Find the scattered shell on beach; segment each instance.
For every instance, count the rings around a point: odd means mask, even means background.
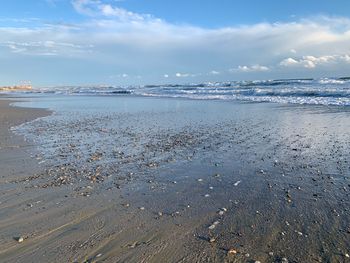
[[[219,221],[215,221],[213,224],[208,227],[211,231],[212,230],[219,224]]]
[[[224,215],[225,212],[227,212],[227,209],[225,208],[221,208],[218,212],[218,213],[220,216]]]
[[[234,255],[238,253],[238,251],[232,248],[228,250],[228,254],[230,255]]]
[[[236,181],[238,182],[234,183],[234,186],[238,186],[241,182],[242,181]]]

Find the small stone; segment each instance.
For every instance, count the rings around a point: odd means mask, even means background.
[[[234,255],[238,253],[237,250],[236,250],[232,248],[233,249],[229,249],[228,252],[229,255]]]
[[[217,240],[214,238],[210,238],[209,241],[211,243],[213,243]]]
[[[141,207],[138,209],[142,210],[145,210],[145,207]]]
[[[347,252],[345,255],[346,258],[350,258],[350,256]]]
[[[207,228],[210,230],[213,230],[216,226],[215,225],[211,225]]]
[[[199,179],[196,181],[200,182],[203,182],[203,179]]]
[[[212,230],[219,224],[219,221],[215,221],[213,224],[208,227],[211,231]]]
[[[24,240],[24,238],[22,237],[18,237],[16,238],[17,242],[22,243]]]
[[[161,216],[159,217],[163,216],[163,213],[162,212],[158,212],[158,216]]]
[[[204,197],[206,197],[206,198],[211,196],[209,194],[205,194]]]
[[[261,261],[255,261],[255,263],[261,263]]]
[[[238,186],[241,182],[242,181],[236,181],[238,182],[234,183],[234,186]]]
[[[288,263],[288,259],[286,258],[282,258],[281,263]]]
[[[274,256],[274,253],[272,252],[267,253],[270,255],[268,256]]]
[[[96,258],[98,258],[102,256],[101,252],[100,254],[96,255]]]

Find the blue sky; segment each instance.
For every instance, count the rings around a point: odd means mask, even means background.
[[[156,0],[2,0],[0,12],[0,85],[15,84],[24,81],[31,81],[35,86],[104,84],[113,85],[215,81],[307,77],[322,77],[350,75],[350,17],[350,1],[308,0],[235,1],[231,0],[180,0],[174,1]]]

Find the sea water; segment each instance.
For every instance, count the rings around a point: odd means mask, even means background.
[[[35,88],[31,91],[26,91],[23,93],[34,94],[79,95],[102,96],[116,96],[121,95],[134,96],[162,97],[196,99],[199,100],[230,100],[283,103],[304,104],[329,105],[350,106],[350,78],[324,78],[322,79],[300,79],[278,80],[252,81],[209,82],[207,83],[179,85],[154,85],[121,87],[117,86],[87,86],[81,87],[77,86],[67,87],[53,87]]]

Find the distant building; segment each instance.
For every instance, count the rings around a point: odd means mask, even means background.
[[[22,85],[10,86],[6,86],[0,87],[0,91],[11,91],[32,90],[32,86],[27,84],[28,85]]]

